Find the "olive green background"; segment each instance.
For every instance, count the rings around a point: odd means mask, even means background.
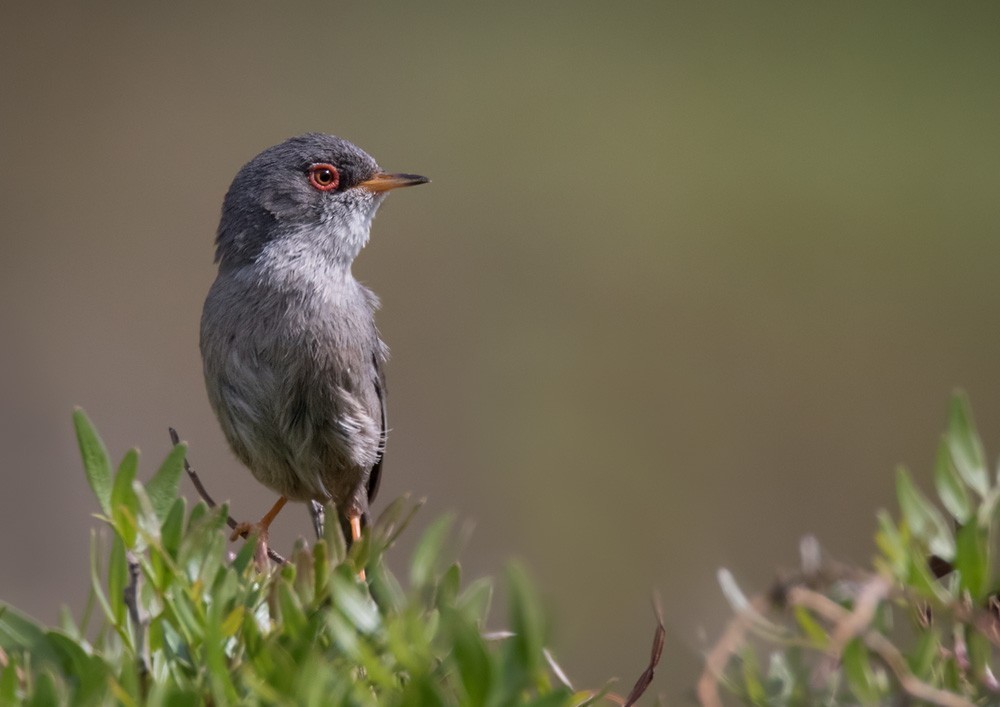
[[[691,3],[5,3],[0,11],[0,337],[0,598],[51,621],[60,603],[82,605],[94,501],[84,483],[69,420],[73,404],[85,406],[116,458],[138,443],[148,475],[168,450],[167,425],[178,427],[206,484],[243,518],[259,517],[273,499],[229,455],[203,393],[197,339],[201,302],[214,275],[212,241],[222,197],[235,171],[256,152],[291,135],[316,129],[345,136],[372,153],[386,169],[427,174],[434,183],[390,196],[355,272],[384,299],[379,323],[391,348],[389,449],[379,507],[406,491],[429,499],[418,528],[446,510],[475,528],[461,555],[468,575],[496,574],[512,556],[525,560],[552,611],[552,649],[577,684],[595,686],[614,674],[629,686],[646,662],[653,625],[649,596],[661,592],[669,641],[654,689],[682,697],[729,612],[714,578],[718,566],[730,567],[748,592],[764,589],[778,567],[796,564],[799,537],[812,532],[836,558],[868,562],[876,508],[893,505],[892,467],[907,462],[926,481],[952,387],[968,389],[992,455],[1000,446],[1000,10],[994,3]],[[294,506],[274,526],[279,549],[310,530],[306,512]],[[393,554],[400,566],[416,531]]]

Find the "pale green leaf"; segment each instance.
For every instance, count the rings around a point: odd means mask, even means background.
[[[98,501],[103,513],[107,516],[111,516],[112,467],[106,448],[93,426],[82,409],[78,408],[73,413],[74,426],[87,480]]]
[[[960,391],[953,396],[951,403],[946,437],[953,461],[958,472],[969,486],[981,496],[985,496],[989,489],[988,472],[983,447],[975,429],[969,402],[965,394]]]
[[[954,559],[955,548],[954,539],[942,515],[915,486],[905,468],[898,468],[897,473],[897,496],[904,519],[915,537],[925,542],[931,552],[944,559]]]
[[[187,450],[187,446],[184,442],[175,445],[165,459],[156,473],[145,486],[147,495],[157,516],[161,521],[166,518],[177,496]]]
[[[937,491],[943,505],[960,524],[968,521],[972,514],[972,507],[964,484],[953,463],[947,440],[943,438],[938,448],[934,471],[934,480]]]

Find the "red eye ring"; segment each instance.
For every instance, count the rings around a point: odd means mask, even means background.
[[[310,166],[308,170],[308,175],[311,185],[318,190],[323,191],[330,191],[338,188],[340,177],[339,172],[336,167],[328,163],[318,163]]]

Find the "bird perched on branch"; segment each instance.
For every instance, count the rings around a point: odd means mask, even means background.
[[[216,240],[218,274],[205,302],[201,324],[201,348],[208,396],[232,450],[260,482],[281,496],[257,524],[241,524],[234,536],[256,530],[259,558],[266,556],[268,526],[288,500],[333,505],[349,540],[358,540],[379,484],[387,431],[383,366],[388,352],[373,322],[379,299],[352,276],[351,265],[368,240],[372,219],[389,190],[429,182],[424,176],[385,173],[368,154],[344,139],[316,133],[295,137],[261,152],[239,171],[226,194]]]

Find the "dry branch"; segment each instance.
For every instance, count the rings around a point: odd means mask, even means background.
[[[217,504],[204,486],[198,475],[190,465],[185,454],[184,465],[185,471],[201,497],[210,508],[216,508]],[[267,550],[268,557],[279,564],[286,564],[287,560],[281,555],[268,547]],[[173,444],[176,445],[180,443],[180,439],[178,434],[173,427],[168,428],[170,437]],[[239,524],[231,515],[227,515],[227,524],[231,529],[235,530]]]

